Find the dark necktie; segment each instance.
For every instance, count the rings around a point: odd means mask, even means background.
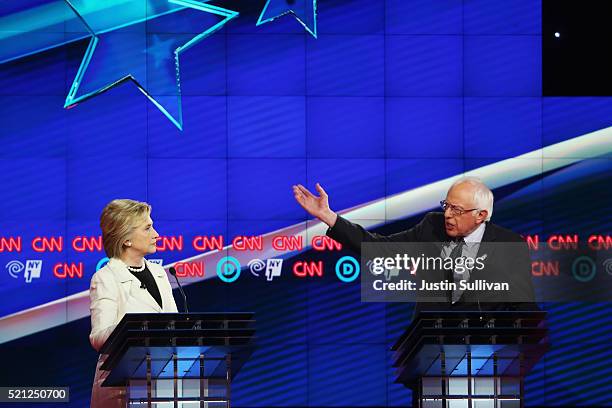
[[[462,238],[457,241],[457,245],[454,247],[449,256],[449,258],[454,259],[455,259],[461,256],[463,248],[465,244],[465,242],[463,238]]]
[[[463,249],[465,245],[465,242],[463,238],[458,240],[456,245],[450,253],[449,258],[455,260],[461,257]],[[460,298],[463,291],[457,290],[453,291],[449,289],[448,298],[451,302],[451,303],[455,303]],[[451,274],[449,281],[454,282],[458,285],[458,282],[461,280],[462,276],[456,273],[453,269],[450,274]],[[469,279],[469,276],[464,278]]]

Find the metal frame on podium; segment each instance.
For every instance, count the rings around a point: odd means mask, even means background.
[[[549,348],[547,330],[545,326],[546,311],[491,311],[487,312],[465,311],[420,311],[411,324],[392,347],[396,372],[396,381],[413,390],[413,408],[524,408],[524,378]]]
[[[195,406],[198,402],[201,408],[214,406],[229,408],[231,404],[231,381],[252,353],[255,328],[254,313],[152,313],[148,314],[126,314],[101,349],[101,353],[108,355],[101,368],[109,372],[102,386],[126,386],[126,406],[166,407]]]

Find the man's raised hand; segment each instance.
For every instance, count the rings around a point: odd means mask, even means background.
[[[319,219],[331,227],[336,223],[337,215],[329,208],[328,196],[324,189],[323,189],[319,183],[316,183],[316,188],[319,195],[318,197],[314,195],[306,188],[300,184],[293,186],[293,192],[296,200],[309,214]]]

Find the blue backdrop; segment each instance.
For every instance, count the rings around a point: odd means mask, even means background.
[[[22,252],[0,251],[0,267],[14,260],[43,259],[41,277],[29,283],[0,272],[0,317],[86,290],[103,251],[77,253],[69,247],[74,235],[99,235],[98,218],[104,204],[117,197],[151,202],[156,226],[162,235],[184,235],[186,244],[196,235],[245,235],[266,233],[307,219],[291,194],[291,185],[322,183],[330,195],[333,210],[342,210],[612,126],[612,97],[542,97],[541,10],[540,1],[444,0],[320,0],[318,7],[316,40],[290,15],[260,26],[254,26],[264,3],[235,0],[214,3],[242,14],[180,57],[184,131],[180,131],[129,81],[67,110],[63,104],[89,41],[81,40],[0,65],[0,237],[23,237]],[[309,283],[288,277],[268,286],[245,279],[228,286],[210,279],[188,287],[193,310],[253,310],[257,313],[260,347],[235,382],[234,406],[407,406],[410,392],[393,382],[389,346],[410,321],[411,305],[360,304],[359,284],[343,284],[332,277]],[[531,182],[496,191],[495,222],[524,234],[577,233],[581,235],[610,233],[612,155],[609,149],[550,174],[541,172]],[[547,304],[553,347],[527,380],[527,405],[588,405],[610,403],[612,311],[610,304]],[[71,385],[71,407],[87,405],[97,356],[88,343],[89,319],[71,320],[67,311],[67,324],[0,344],[3,363],[0,385]],[[36,236],[64,236],[64,251],[39,254],[29,244]],[[59,262],[84,262],[84,277],[62,280],[54,277],[51,266]],[[198,254],[189,244],[182,250],[161,253],[166,264]],[[194,21],[183,18],[164,33],[192,34]],[[37,372],[27,351],[43,352],[44,367]],[[384,227],[389,231],[405,228],[420,218],[416,216]]]

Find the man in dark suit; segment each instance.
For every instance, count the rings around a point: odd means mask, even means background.
[[[531,262],[526,244],[520,235],[489,222],[493,209],[493,195],[489,188],[477,178],[465,177],[455,182],[448,191],[445,200],[441,201],[443,212],[430,212],[416,225],[410,229],[386,236],[370,232],[338,215],[330,209],[327,194],[317,182],[318,197],[301,185],[292,186],[296,201],[310,214],[328,225],[327,235],[356,252],[361,253],[361,242],[417,242],[430,243],[434,246],[433,253],[443,258],[448,258],[486,256],[486,267],[481,270],[472,269],[471,273],[459,276],[456,272],[451,271],[441,278],[451,282],[458,282],[463,279],[467,282],[486,281],[508,283],[509,290],[504,292],[495,292],[488,290],[453,290],[448,292],[443,303],[417,303],[417,309],[491,310],[535,309],[535,297],[531,276]]]

